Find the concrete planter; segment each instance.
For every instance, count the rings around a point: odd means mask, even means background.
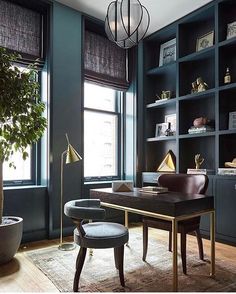
[[[0,226],[0,264],[6,263],[10,261],[14,256],[18,249],[20,245],[22,237],[23,225],[23,219],[19,217],[11,216],[5,216],[1,225]]]

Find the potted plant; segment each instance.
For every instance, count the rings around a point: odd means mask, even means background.
[[[35,63],[22,71],[15,65],[20,56],[14,53],[10,53],[4,48],[0,47],[0,241],[0,264],[5,263],[12,259],[19,247],[21,241],[23,225],[23,221],[21,217],[3,216],[4,197],[3,190],[3,162],[8,162],[9,166],[14,168],[14,163],[10,160],[15,151],[21,151],[23,159],[26,159],[28,155],[26,149],[27,146],[39,140],[43,133],[46,127],[46,120],[43,116],[45,105],[39,101],[39,84],[36,80],[37,72]]]

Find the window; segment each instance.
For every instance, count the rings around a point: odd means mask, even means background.
[[[120,177],[121,147],[121,114],[122,92],[114,90],[110,88],[97,85],[85,81],[84,92],[84,174],[85,180],[101,180],[116,179]]]
[[[35,184],[36,174],[36,145],[32,145],[34,146],[28,146],[26,150],[29,156],[28,156],[26,160],[23,160],[22,155],[20,152],[15,152],[9,159],[9,161],[3,163],[3,177],[4,185],[11,185],[31,184]],[[27,71],[27,68],[24,67],[17,64],[14,65],[18,67],[20,71]],[[9,163],[13,163],[15,167],[9,167]],[[38,76],[39,82],[40,80]]]

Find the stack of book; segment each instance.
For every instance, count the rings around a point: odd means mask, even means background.
[[[206,125],[202,125],[204,126],[195,127],[193,126],[189,128],[188,133],[191,134],[202,133],[214,131],[214,128],[210,126]]]
[[[229,175],[236,176],[236,168],[218,168],[218,175]]]
[[[188,168],[187,170],[187,174],[202,174],[209,175],[213,175],[215,171],[212,169],[194,169]]]
[[[146,187],[142,187],[140,190],[140,192],[153,194],[157,194],[164,193],[168,192],[168,188],[164,187],[154,186],[144,186]]]

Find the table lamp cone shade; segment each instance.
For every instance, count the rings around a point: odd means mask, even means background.
[[[82,160],[82,158],[72,146],[73,145],[69,144],[68,145],[66,160],[66,164],[72,163],[75,162]]]

